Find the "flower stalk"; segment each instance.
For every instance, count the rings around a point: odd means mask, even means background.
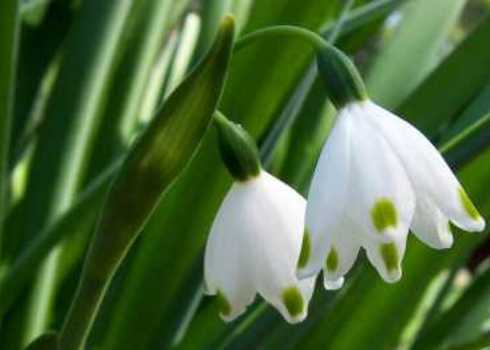
[[[298,38],[310,44],[316,52],[319,72],[326,85],[330,99],[337,109],[339,109],[351,102],[366,100],[368,97],[364,83],[357,69],[349,58],[342,52],[328,42],[320,35],[307,29],[295,26],[283,25],[261,29],[244,36],[235,44],[235,51],[241,50],[260,38],[285,36]]]

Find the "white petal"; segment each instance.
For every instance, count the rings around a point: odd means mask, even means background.
[[[292,323],[301,321],[306,317],[307,307],[312,289],[312,282],[303,282],[307,285],[300,284],[296,276],[295,272],[300,253],[304,223],[304,217],[306,202],[303,197],[288,186],[267,173],[263,172],[257,185],[261,200],[255,203],[254,207],[249,209],[255,211],[261,222],[257,219],[254,237],[256,246],[248,252],[249,256],[249,261],[254,267],[254,276],[258,292],[270,303],[276,307],[287,321]]]
[[[484,229],[485,223],[474,207],[451,170],[435,147],[429,141],[426,137],[410,124],[371,102],[366,102],[373,118],[370,118],[383,134],[395,150],[406,168],[417,195],[427,195],[442,212],[457,226],[468,231],[480,231]]]
[[[322,269],[329,244],[329,237],[337,224],[337,220],[341,218],[346,200],[348,188],[350,147],[350,120],[341,113],[323,149],[314,173],[309,191],[306,213],[306,227],[305,234],[309,235],[310,254],[305,261],[304,266],[299,266],[298,274],[302,277],[315,275]]]
[[[356,260],[360,248],[359,235],[362,235],[362,232],[352,224],[353,223],[345,218],[342,221],[331,234],[331,239],[329,247],[325,254],[323,269],[324,281],[324,285],[326,289],[338,289],[343,286],[344,276],[351,268]]]
[[[432,202],[428,197],[419,196],[417,199],[416,209],[411,226],[412,231],[422,242],[435,249],[445,249],[451,247],[454,239],[452,233],[451,233],[448,219],[442,213]]]
[[[336,290],[340,289],[344,285],[345,279],[344,277],[341,277],[335,280],[331,280],[324,273],[324,288],[327,290]]]
[[[219,290],[229,299],[232,310],[243,310],[252,299],[250,291],[257,291],[267,301],[278,309],[288,322],[299,322],[306,317],[307,307],[314,285],[314,278],[300,283],[295,274],[296,267],[300,253],[306,203],[303,197],[288,186],[262,170],[258,177],[244,183],[235,183],[224,201],[213,226],[206,253],[206,281],[211,292]]]
[[[405,252],[407,235],[403,236],[397,236],[390,242],[381,243],[373,240],[368,239],[364,241],[363,246],[365,249],[369,260],[384,280],[389,283],[394,283],[400,281],[402,274],[401,263]]]
[[[253,302],[256,292],[254,284],[250,274],[250,268],[247,264],[244,247],[247,243],[242,232],[237,231],[235,223],[236,215],[235,205],[239,204],[243,195],[240,187],[234,185],[227,195],[213,223],[208,239],[205,255],[205,285],[206,293],[219,296],[221,317],[226,321],[230,321],[243,313],[248,305]]]
[[[351,156],[351,172],[349,186],[348,204],[346,208],[346,213],[357,226],[363,228],[372,239],[383,241],[393,240],[397,237],[405,236],[408,231],[415,207],[415,197],[412,187],[405,171],[397,156],[383,137],[368,121],[369,116],[362,104],[355,104],[356,108],[348,117],[352,119]]]

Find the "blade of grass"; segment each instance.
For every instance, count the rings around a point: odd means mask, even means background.
[[[100,172],[110,162],[116,157],[126,152],[137,131],[139,112],[144,99],[144,94],[148,87],[151,71],[157,59],[158,53],[168,38],[171,27],[177,22],[179,17],[173,19],[170,15],[177,3],[170,0],[143,0],[139,1],[132,1],[129,20],[122,33],[125,43],[123,48],[119,50],[112,84],[113,88],[108,91],[106,106],[103,112],[102,123],[95,138],[95,148],[99,151],[94,153],[90,161],[87,179],[91,178]],[[189,0],[179,0],[179,3],[186,2]]]
[[[3,226],[8,206],[7,196],[9,184],[8,169],[8,163],[12,118],[14,103],[15,82],[17,62],[19,34],[19,1],[15,0],[4,0],[0,5],[0,109],[0,270],[1,270]]]
[[[111,179],[120,167],[120,161],[118,161],[92,182],[90,186],[79,195],[77,201],[70,208],[70,209],[51,225],[40,233],[31,244],[16,260],[5,275],[0,278],[0,318],[4,315],[12,303],[18,299],[27,284],[30,282],[37,272],[37,268],[43,261],[52,249],[63,239],[68,238],[70,234],[77,232],[79,227],[85,222],[94,222]]]
[[[190,13],[186,17],[182,26],[182,29],[178,37],[178,44],[175,50],[171,65],[168,72],[167,80],[165,84],[165,89],[163,89],[161,95],[167,97],[181,81],[190,67],[192,67],[191,62],[192,55],[195,50],[195,46],[197,42],[199,30],[201,26],[200,18],[194,13]]]
[[[165,192],[175,181],[194,154],[206,132],[223,91],[234,41],[234,19],[228,16],[221,21],[220,28],[212,47],[204,58],[169,97],[156,116],[131,149],[111,187],[101,214],[96,231],[87,254],[77,290],[60,334],[60,348],[68,350],[83,348],[107,289],[115,273]]]
[[[112,0],[102,2],[90,0],[83,2],[78,19],[67,39],[66,50],[61,63],[59,78],[56,82],[46,109],[47,118],[41,130],[32,163],[27,189],[28,197],[25,209],[27,235],[23,237],[27,242],[38,232],[39,228],[53,222],[73,201],[83,178],[86,161],[92,145],[91,138],[99,123],[100,111],[113,69],[112,62],[119,48],[121,35],[131,4],[130,0],[116,1]],[[30,297],[23,337],[25,344],[45,330],[49,321],[56,285],[55,271],[60,250],[55,249],[46,262],[37,279],[36,285]]]
[[[490,112],[490,81],[485,87],[471,103],[467,107],[462,115],[456,119],[454,123],[450,126],[450,130],[444,136],[441,140],[445,140],[452,137],[477,119],[482,115]]]
[[[451,155],[452,162],[450,164],[454,166],[458,166],[460,161],[459,158],[462,158],[462,154],[464,151],[464,158],[468,158],[472,155],[479,152],[479,150],[483,149],[490,144],[490,113],[485,114],[455,135],[441,146],[441,151],[448,153]],[[464,147],[455,147],[464,143]],[[456,153],[458,149],[460,151]]]
[[[490,270],[488,269],[473,280],[471,284],[453,306],[438,317],[438,321],[432,324],[429,328],[422,330],[421,335],[413,345],[413,349],[427,350],[431,349],[450,348],[459,344],[464,344],[480,337],[481,333],[485,330],[483,326],[483,322],[490,320],[490,300],[488,296],[490,292]]]
[[[144,0],[139,2],[136,10],[132,11],[132,16],[137,17],[139,22],[133,30],[131,41],[126,48],[126,55],[119,69],[118,76],[125,79],[117,82],[123,86],[119,89],[113,91],[122,93],[117,93],[115,98],[118,102],[113,103],[108,113],[117,115],[117,120],[113,121],[119,128],[119,137],[123,143],[127,143],[134,134],[139,109],[141,104],[143,93],[146,89],[150,73],[156,58],[158,52],[170,28],[170,19],[168,15],[171,9],[172,4],[171,0]]]
[[[56,2],[51,4],[48,12],[42,22],[38,26],[34,27],[23,25],[21,32],[22,41],[21,39],[18,63],[19,67],[18,70],[15,107],[14,111],[15,117],[13,124],[11,147],[17,151],[18,140],[24,137],[33,125],[39,125],[44,120],[42,115],[38,115],[38,119],[34,118],[37,101],[43,82],[51,67],[55,65],[55,61],[59,61],[64,51],[64,45],[69,30],[73,23],[73,19],[74,15],[67,2]],[[15,163],[11,158],[11,164]]]
[[[203,0],[200,4],[201,6],[200,11],[201,25],[201,29],[192,61],[194,63],[205,53],[210,46],[218,28],[219,20],[221,17],[230,11],[231,0]]]
[[[393,34],[387,41],[370,70],[367,80],[369,87],[370,96],[377,102],[388,108],[393,108],[399,105],[433,69],[441,58],[441,51],[449,33],[454,27],[462,10],[465,0],[435,0],[431,1],[419,0],[412,0],[404,5],[400,10],[401,22]]]
[[[422,132],[434,135],[439,131],[453,118],[461,113],[462,109],[484,88],[490,78],[490,71],[487,66],[490,59],[490,46],[486,44],[490,35],[490,19],[486,19],[483,23],[460,44],[428,77],[420,86],[399,108],[400,113],[417,125]]]

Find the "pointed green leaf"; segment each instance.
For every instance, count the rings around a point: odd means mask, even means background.
[[[107,163],[126,151],[128,146],[136,134],[140,109],[143,102],[143,98],[149,87],[150,76],[159,52],[162,46],[167,40],[172,27],[179,18],[169,16],[176,5],[174,0],[141,0],[132,2],[130,21],[124,30],[123,35],[126,41],[124,45],[120,50],[112,83],[111,88],[108,92],[106,108],[103,112],[102,125],[98,131],[95,148],[99,150],[92,158],[89,171],[89,177],[101,171]],[[179,0],[180,3],[189,1],[185,0]]]
[[[156,116],[128,154],[108,194],[106,202],[102,211],[97,229],[86,258],[78,289],[60,335],[60,347],[67,350],[75,350],[83,345],[90,330],[106,290],[116,270],[163,194],[176,179],[196,150],[210,123],[224,86],[234,38],[234,23],[232,17],[225,17],[213,46],[202,62],[193,70],[168,98]]]
[[[460,111],[484,88],[490,78],[490,71],[487,66],[490,59],[490,45],[487,45],[490,34],[490,19],[486,19],[472,34],[449,55],[405,102],[399,108],[400,113],[415,124],[424,132],[434,134],[440,125],[457,116]]]
[[[68,35],[59,73],[45,112],[48,117],[40,130],[29,173],[24,210],[25,220],[24,227],[21,231],[24,244],[34,237],[38,230],[54,220],[71,205],[83,179],[86,162],[91,150],[93,134],[99,123],[99,112],[104,100],[104,92],[108,85],[113,68],[112,64],[117,52],[125,22],[129,12],[131,0],[118,1],[112,0],[102,2],[91,0],[83,2],[76,22]],[[44,330],[50,319],[57,282],[55,273],[60,251],[55,250],[43,265],[37,277],[36,286],[28,300],[25,324],[24,331],[24,341],[28,342]]]
[[[412,0],[403,6],[398,14],[402,21],[392,34],[376,58],[374,64],[369,73],[367,80],[370,96],[377,102],[388,108],[393,108],[397,106],[406,98],[437,64],[441,57],[443,45],[450,31],[454,27],[466,0]]]

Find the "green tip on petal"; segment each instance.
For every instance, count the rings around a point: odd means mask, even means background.
[[[308,262],[311,255],[311,238],[308,229],[305,229],[304,235],[303,237],[300,255],[297,267],[302,268],[306,266]]]
[[[216,296],[216,297],[218,305],[218,308],[221,315],[226,316],[230,315],[231,311],[231,306],[230,304],[223,293],[220,291],[219,290]]]
[[[388,271],[391,272],[398,270],[398,268],[399,258],[397,249],[394,243],[385,243],[387,244],[382,244],[380,247],[380,252],[385,265]]]
[[[333,246],[330,250],[328,255],[327,256],[326,262],[325,264],[327,271],[331,272],[335,272],[337,270],[339,262],[339,257],[337,252],[335,248]]]
[[[480,215],[478,211],[470,199],[465,191],[462,187],[460,187],[458,193],[459,191],[459,197],[462,205],[466,213],[474,220],[479,220],[481,216]]]
[[[390,199],[386,198],[380,198],[375,204],[371,210],[371,216],[374,226],[378,232],[382,232],[390,227],[395,228],[397,225],[398,217],[396,209],[393,203]]]
[[[284,290],[282,294],[282,300],[287,310],[291,317],[296,317],[302,313],[304,308],[304,303],[303,298],[301,293],[297,287],[289,287]]]

